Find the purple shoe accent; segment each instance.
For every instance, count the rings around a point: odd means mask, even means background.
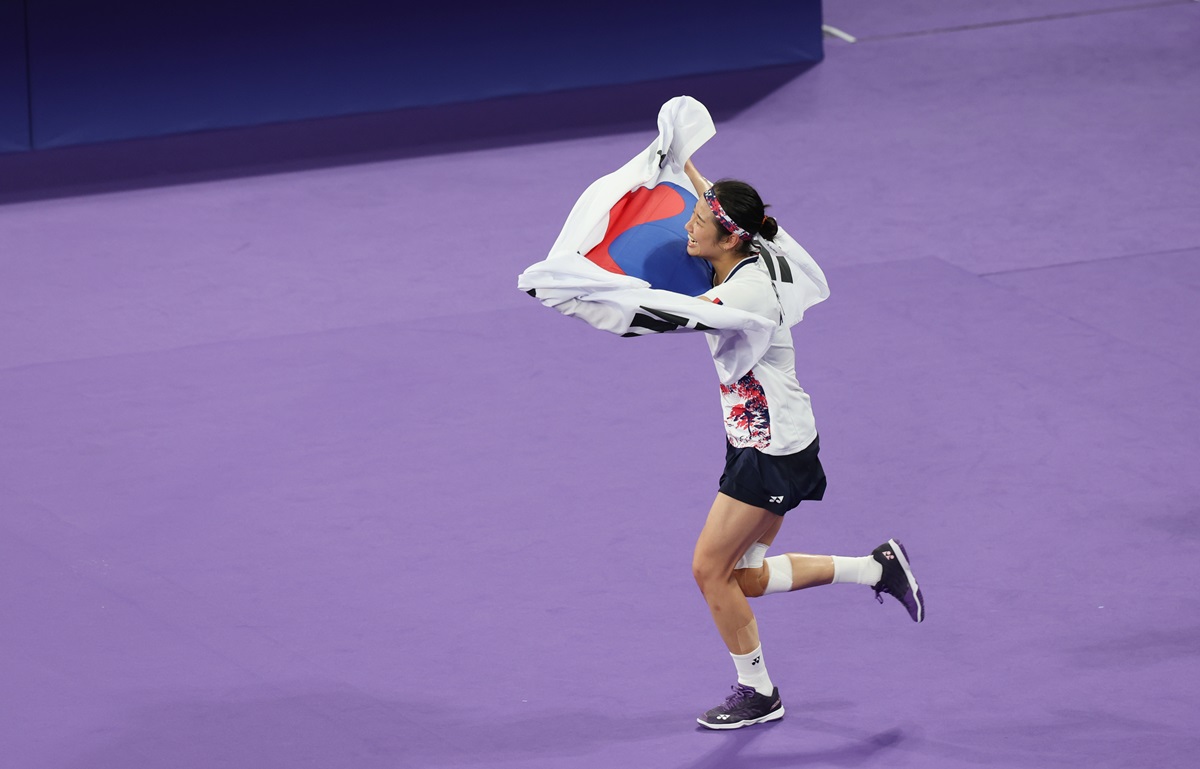
[[[925,612],[925,603],[920,587],[912,573],[911,566],[911,561],[903,544],[897,539],[892,540],[900,549],[909,584],[909,588],[901,600],[904,604],[915,621],[919,622],[923,621]]]
[[[912,571],[908,554],[902,543],[894,538],[873,550],[872,555],[882,568],[882,576],[879,582],[873,587],[878,601],[883,604],[882,594],[886,593],[895,597],[903,604],[914,622],[922,622],[925,617],[924,597]]]

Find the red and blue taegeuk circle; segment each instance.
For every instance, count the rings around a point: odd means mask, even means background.
[[[601,267],[614,273],[630,275],[648,281],[652,287],[695,296],[711,288],[711,272],[705,261],[688,255],[686,250],[687,236],[684,227],[698,198],[671,182],[661,182],[653,187],[641,187],[626,194],[610,209],[609,222],[603,240],[587,253],[586,257]]]

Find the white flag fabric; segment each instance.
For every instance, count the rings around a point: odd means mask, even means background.
[[[599,329],[625,336],[692,330],[720,336],[714,358],[721,383],[728,385],[743,377],[760,359],[768,347],[777,324],[765,317],[695,298],[712,285],[707,264],[687,254],[685,224],[696,199],[683,165],[716,131],[707,109],[692,97],[671,98],[659,111],[657,140],[618,170],[593,182],[578,199],[547,257],[521,273],[517,287],[565,315],[577,318]],[[780,300],[782,322],[790,326],[800,321],[806,309],[828,297],[829,291],[823,272],[807,252],[781,228],[773,242],[755,238]]]

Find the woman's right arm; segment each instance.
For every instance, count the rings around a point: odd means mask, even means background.
[[[703,197],[704,194],[713,184],[700,173],[690,159],[685,164],[684,171],[691,181],[696,191],[698,197]]]

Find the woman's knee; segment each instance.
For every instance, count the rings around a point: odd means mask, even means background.
[[[766,567],[760,567],[735,570],[733,574],[743,593],[747,598],[758,597],[764,595],[768,578],[768,573]]]
[[[694,558],[692,567],[694,579],[702,592],[707,592],[709,587],[728,584],[731,579],[737,583],[742,593],[749,598],[764,596],[767,583],[768,573],[766,567],[734,569],[714,560],[698,556]]]
[[[692,567],[693,576],[698,586],[704,591],[711,586],[727,582],[733,569],[726,567],[715,559],[697,553],[694,557]]]

